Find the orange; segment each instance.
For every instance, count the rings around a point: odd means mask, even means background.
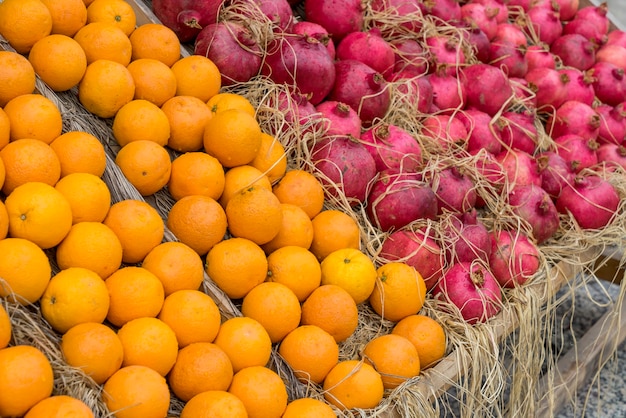
[[[133,365],[141,365],[149,367],[158,372],[160,375],[165,376],[172,368],[176,360],[178,352],[178,344],[173,330],[164,322],[157,318],[149,317],[141,317],[130,321],[126,323],[119,329],[118,334],[123,346],[124,356],[122,367]]]
[[[42,182],[52,186],[60,179],[61,167],[59,159],[51,147],[43,141],[25,138],[10,143],[0,150],[0,157],[5,168],[5,178],[2,191],[5,195],[9,195],[16,187],[28,182]]]
[[[358,326],[358,309],[354,300],[348,292],[342,288],[336,285],[322,285],[314,290],[302,305],[302,325],[315,325],[332,335],[337,342],[342,342],[352,335]]]
[[[219,203],[225,208],[231,197],[243,190],[253,185],[257,185],[271,191],[272,187],[268,177],[256,168],[249,165],[243,165],[228,169],[225,174],[225,180],[223,193],[219,199]]]
[[[367,409],[376,407],[383,398],[384,392],[384,388],[381,375],[369,364],[356,360],[345,360],[338,363],[329,373],[325,379],[323,384],[325,400],[343,410],[355,408]]]
[[[0,33],[19,54],[27,54],[32,46],[40,39],[51,33],[53,23],[51,14],[45,4],[40,0],[5,0],[0,3]]]
[[[210,112],[203,101],[193,96],[175,96],[163,103],[161,108],[165,113],[169,121],[170,127],[170,138],[167,145],[172,149],[179,152],[189,152],[198,151],[203,148],[203,139],[205,127],[210,117]]]
[[[360,229],[358,224],[355,219],[348,214],[339,210],[330,209],[322,211],[312,219],[313,230],[314,235],[310,250],[317,256],[320,261],[334,251],[346,248],[360,249]]]
[[[233,317],[223,322],[214,341],[215,344],[224,350],[230,359],[235,373],[246,368],[256,366],[265,366],[268,362],[271,356],[272,344],[268,333],[259,322],[251,318],[245,317]]]
[[[147,58],[159,60],[169,67],[170,67],[179,59],[181,54],[180,43],[178,38],[173,30],[164,25],[156,23],[145,23],[135,28],[129,37],[132,47],[132,60]]]
[[[208,275],[220,288],[226,295],[233,299],[243,298],[250,290],[264,281],[267,274],[267,259],[262,249],[254,242],[244,238],[229,238],[218,243],[209,250],[206,259],[206,271]]]
[[[114,230],[100,222],[80,222],[73,225],[64,240],[57,246],[55,255],[57,265],[62,269],[73,267],[83,267],[95,272],[104,280],[118,269],[122,262],[122,245]]]
[[[279,346],[279,353],[294,371],[295,376],[299,379],[304,382],[310,381],[316,383],[322,383],[327,374],[337,363],[339,359],[339,347],[333,336],[319,327],[314,325],[301,325],[289,333],[282,341]]]
[[[221,92],[211,97],[206,103],[210,111],[212,116],[229,109],[238,109],[243,111],[253,117],[256,117],[256,109],[247,98],[239,94],[228,92]]]
[[[102,398],[109,411],[115,414],[116,418],[132,418],[136,417],[149,418],[162,418],[167,416],[170,404],[170,392],[165,378],[151,368],[139,365],[135,365],[121,368],[110,377],[103,385]]]
[[[165,297],[162,284],[154,274],[142,267],[136,266],[126,266],[119,269],[108,277],[104,282],[109,292],[110,298],[110,305],[107,313],[106,318],[111,324],[120,327],[132,320],[143,317],[156,317],[159,313],[163,305]]]
[[[102,384],[121,367],[123,359],[123,346],[116,332],[108,326],[99,322],[86,322],[73,326],[62,335],[60,346],[64,359],[69,365],[79,368],[87,375],[91,377],[97,384]]]
[[[273,191],[282,203],[290,203],[301,207],[307,214],[312,219],[322,210],[324,202],[324,190],[321,184],[313,174],[303,170],[294,169],[287,171],[277,184],[273,185]]]
[[[376,268],[372,260],[364,253],[359,250],[352,248],[346,248],[334,251],[324,258],[321,264],[321,269],[322,273],[321,280],[321,284],[332,284],[337,285],[345,289],[353,298],[357,304],[367,301],[375,287],[377,275]]]
[[[409,340],[404,337],[394,334],[389,334],[376,337],[368,342],[364,347],[362,355],[365,362],[373,366],[382,376],[383,384],[386,389],[393,389],[409,379],[419,375],[420,371],[420,359],[416,348]]]
[[[94,414],[86,403],[76,398],[66,395],[55,395],[42,400],[33,406],[24,417],[27,418],[64,418],[70,416],[74,418],[93,418]]]
[[[146,202],[132,199],[126,199],[117,202],[112,205],[103,223],[112,229],[119,239],[122,245],[123,251],[123,256],[122,261],[126,263],[139,263],[151,250],[162,242],[164,236],[165,224],[158,211]]]
[[[243,315],[257,320],[267,331],[273,343],[281,341],[285,336],[299,325],[301,317],[301,309],[299,300],[292,290],[280,283],[272,282],[265,282],[256,286],[246,294],[242,301],[241,310]]]
[[[252,162],[261,148],[262,138],[262,132],[259,123],[254,117],[243,111],[236,109],[231,109],[219,113],[213,116],[207,123],[205,127],[203,139],[204,150],[218,159],[223,166],[228,167],[233,167],[248,164]]]
[[[284,146],[274,137],[262,131],[261,138],[261,146],[257,154],[250,164],[266,174],[271,182],[274,183],[284,176],[287,168],[287,157]]]
[[[392,333],[406,338],[413,343],[417,350],[420,358],[421,368],[424,369],[434,364],[444,356],[446,351],[446,335],[444,329],[436,320],[424,315],[417,314],[409,316],[399,321],[393,328]]]
[[[0,275],[3,283],[0,287],[0,297],[7,297],[11,295],[8,299],[24,304],[36,302],[44,292],[51,278],[52,270],[47,255],[39,246],[28,240],[20,238],[6,238],[0,241]]]
[[[64,333],[76,324],[87,322],[103,322],[107,315],[110,301],[107,286],[97,273],[81,267],[73,267],[59,272],[51,279],[40,300],[40,305],[42,316],[57,332]]]
[[[73,38],[84,50],[88,65],[100,59],[110,60],[118,63],[126,67],[131,62],[132,46],[128,37],[122,30],[114,26],[104,22],[93,22],[86,25],[79,29]]]
[[[165,297],[179,290],[198,290],[204,279],[204,268],[203,261],[197,253],[190,247],[182,242],[168,241],[160,244],[153,248],[146,256],[142,262],[142,267],[148,270],[157,276],[163,285]]]
[[[228,391],[242,400],[250,418],[260,417],[273,418],[277,418],[281,417],[288,403],[288,396],[285,384],[279,375],[274,371],[266,367],[260,366],[251,366],[243,369],[237,372],[233,377],[231,385]]]
[[[40,140],[48,144],[61,134],[63,121],[60,110],[52,100],[40,94],[33,93],[21,95],[12,99],[5,105],[4,110],[9,119],[10,123],[11,141],[26,138]]]
[[[272,192],[261,186],[253,185],[233,195],[230,199],[225,209],[228,223],[228,228],[231,234],[236,237],[246,238],[260,245],[270,242],[273,238],[277,236],[282,226],[283,215],[281,203],[278,199]]]
[[[12,334],[12,326],[11,321],[7,312],[3,305],[4,304],[0,304],[0,349],[7,347],[11,340]]]
[[[179,200],[184,197],[192,195],[200,195],[207,196],[215,200],[219,199],[223,192],[225,183],[225,176],[224,169],[217,159],[203,152],[187,152],[176,157],[172,162],[170,179],[168,185],[168,191],[175,200]]]
[[[143,99],[135,99],[123,105],[116,114],[113,121],[112,130],[114,136],[118,144],[123,147],[133,141],[146,140],[152,141],[162,146],[167,145],[170,134],[169,122],[166,115],[158,106],[153,103]]]
[[[198,290],[179,290],[167,296],[164,301],[162,309],[157,317],[170,326],[175,333],[180,348],[199,342],[213,342],[219,330],[221,323],[221,314],[217,305],[210,296]]]
[[[217,66],[209,58],[199,55],[190,55],[181,58],[174,63],[171,67],[176,76],[177,84],[177,88],[176,95],[186,95],[196,97],[206,103],[210,98],[219,93],[221,86],[221,75]]]
[[[332,408],[327,404],[320,400],[312,398],[301,398],[293,401],[288,404],[281,418],[334,418],[336,415]]]
[[[87,7],[87,22],[103,22],[117,26],[128,36],[132,33],[136,26],[136,15],[132,6],[124,0],[93,0]]]
[[[77,31],[86,24],[87,18],[87,10],[83,0],[42,0],[50,12],[52,20],[52,26],[51,33],[65,35],[70,37],[74,36]]]
[[[63,194],[50,185],[39,182],[29,182],[15,188],[8,196],[5,201],[6,208],[9,215],[9,236],[28,239],[44,249],[52,248],[61,242],[70,231],[72,224],[72,213],[70,204]]]
[[[39,77],[54,91],[59,92],[69,90],[78,84],[82,78],[86,70],[87,64],[87,58],[85,52],[79,43],[70,36],[59,34],[52,34],[41,39],[34,44],[28,56],[28,58]]]
[[[0,108],[0,149],[4,148],[10,141],[10,121],[8,117],[2,108]],[[4,166],[3,164],[0,170],[0,187],[1,189],[4,179]]]
[[[242,401],[234,395],[226,391],[205,391],[196,395],[185,404],[180,414],[180,418],[247,418],[248,414]]]
[[[135,84],[135,99],[144,99],[149,101],[160,107],[169,99],[173,97],[176,93],[176,78],[172,70],[167,65],[156,59],[146,58],[142,58],[131,61],[127,67],[133,77]]]
[[[169,181],[171,170],[171,162],[169,154],[163,146],[150,140],[137,140],[128,143],[120,149],[115,159],[115,161],[128,181],[133,185],[142,196],[149,196],[161,190]]]
[[[9,218],[8,213],[6,207],[2,201],[0,201],[0,239],[3,239],[7,237],[8,233]]]
[[[262,245],[265,252],[269,254],[278,249],[285,246],[299,246],[306,249],[310,248],[313,238],[313,229],[311,220],[303,209],[296,205],[281,203],[282,219],[282,224],[277,235],[268,242]]]
[[[61,177],[77,172],[88,173],[101,177],[104,173],[106,168],[106,152],[103,145],[98,138],[89,133],[81,131],[69,131],[59,136],[50,143],[60,162],[61,168]]]
[[[217,244],[223,240],[226,233],[227,225],[227,220],[226,215],[223,209],[215,200],[210,197],[202,195],[190,195],[182,198],[173,204],[168,214],[167,223],[167,227],[179,240],[193,249],[199,256],[204,256],[208,252]]]
[[[234,374],[229,357],[219,346],[209,342],[195,342],[179,350],[177,359],[167,378],[170,388],[177,397],[185,403],[196,395],[209,390],[215,390],[226,391],[230,385]]]
[[[0,416],[12,417],[17,416],[22,416],[32,407],[40,401],[52,395],[54,377],[51,363],[42,351],[32,346],[26,345],[17,345],[0,350]]]
[[[421,309],[424,303],[426,295],[426,286],[422,277],[415,268],[405,263],[397,262],[390,262],[378,267],[375,287],[369,299],[370,304],[375,312],[384,318],[391,321],[396,322],[410,315],[417,314]]]
[[[121,63],[106,59],[99,59],[89,64],[81,81],[78,87],[78,97],[81,104],[90,112],[102,118],[110,118],[114,116],[121,107],[133,99],[135,87],[132,76],[126,67]]]
[[[104,220],[111,204],[111,193],[106,183],[99,177],[90,173],[77,173],[68,174],[56,183],[55,188],[67,199],[70,204],[72,215],[72,221],[74,224],[80,222],[100,222]]]
[[[311,252],[304,248],[296,246],[285,246],[274,251],[267,256],[268,266],[267,281],[280,283],[286,286],[292,290],[301,303],[321,284],[321,269],[319,261]]]
[[[35,91],[36,77],[34,69],[26,57],[15,52],[11,51],[6,51],[0,50],[0,83],[3,87],[0,91],[0,106],[5,106],[7,102],[14,98],[23,94],[30,94]]]

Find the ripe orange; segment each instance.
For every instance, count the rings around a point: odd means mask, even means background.
[[[23,94],[31,94],[35,91],[36,75],[31,63],[24,56],[12,51],[6,51],[0,50],[0,83],[3,87],[0,91],[0,107],[5,106],[7,102],[16,97]]]
[[[73,267],[59,272],[51,279],[40,300],[41,313],[44,318],[57,332],[64,333],[72,327],[78,324],[88,322],[103,322],[107,315],[110,301],[107,286],[97,273],[81,267]]]
[[[170,387],[174,394],[185,403],[196,395],[205,391],[214,390],[226,391],[230,385],[234,374],[231,362],[226,353],[218,346],[209,342],[195,342],[179,350],[176,361],[167,378]]]
[[[202,195],[190,195],[182,198],[173,204],[168,214],[167,223],[168,229],[182,242],[190,247],[201,256],[205,255],[217,244],[223,240],[226,233],[227,225],[227,220],[226,215],[223,209],[215,200],[210,197]]]
[[[55,395],[42,400],[33,406],[24,416],[24,418],[62,418],[70,416],[76,418],[94,418],[94,414],[86,403],[76,398],[66,395]]]
[[[169,122],[164,112],[155,104],[146,100],[140,99],[134,99],[123,105],[115,115],[112,127],[113,134],[118,144],[122,147],[134,141],[145,140],[152,141],[162,146],[167,145],[170,134]]]
[[[229,238],[218,243],[209,250],[206,259],[206,271],[208,275],[220,288],[227,295],[233,299],[241,299],[254,287],[265,281],[268,266],[265,254],[261,248],[254,242],[244,238]]]
[[[115,326],[120,327],[132,320],[144,317],[156,317],[159,313],[163,305],[165,297],[162,284],[156,276],[149,271],[142,267],[136,266],[126,266],[119,269],[108,277],[104,282],[109,292],[110,298],[110,305],[106,317],[109,322]]]
[[[11,321],[7,312],[3,304],[0,304],[0,349],[7,347],[11,340],[12,334],[12,326]]]
[[[365,346],[362,353],[364,361],[374,367],[382,376],[383,384],[386,389],[393,389],[409,379],[419,375],[420,371],[420,359],[416,348],[409,340],[401,336],[394,334],[389,334],[376,337],[368,342]]]
[[[336,365],[339,360],[339,347],[333,336],[319,327],[314,325],[301,325],[289,333],[282,341],[279,346],[279,353],[292,368],[296,377],[304,382],[310,381],[316,383],[322,383],[329,371]]]
[[[249,165],[243,165],[228,169],[225,174],[224,190],[218,202],[225,208],[228,202],[232,196],[253,185],[257,185],[271,191],[272,187],[268,177],[259,170]]]
[[[55,188],[67,199],[70,204],[72,215],[72,221],[74,224],[80,222],[100,222],[104,220],[111,204],[111,193],[106,183],[99,177],[90,173],[80,173],[79,172],[69,174],[61,179],[56,183]]]
[[[338,363],[328,374],[323,383],[324,392],[324,396],[327,401],[332,404],[343,410],[355,408],[361,408],[366,409],[376,407],[383,398],[384,392],[384,388],[381,375],[370,365],[358,360],[345,360]]]
[[[321,284],[321,269],[319,261],[311,252],[304,248],[296,246],[285,246],[274,251],[267,256],[268,266],[267,281],[280,283],[286,286],[292,290],[301,303]]]
[[[59,92],[69,90],[78,84],[82,78],[86,70],[87,64],[87,58],[85,52],[79,43],[70,36],[59,34],[51,34],[41,39],[34,44],[28,56],[28,58],[39,77],[54,91]]]
[[[99,177],[104,174],[106,167],[106,152],[103,145],[98,138],[89,133],[81,131],[69,131],[62,134],[52,141],[50,145],[56,154],[60,162],[61,168],[61,177],[77,172],[90,173]]]
[[[322,211],[312,219],[314,235],[310,249],[318,258],[321,261],[332,252],[340,249],[349,248],[360,249],[360,229],[356,220],[346,213],[339,210],[330,209]]]
[[[271,183],[274,183],[284,176],[287,168],[287,157],[284,146],[274,137],[262,131],[261,138],[261,146],[257,154],[250,164],[266,174],[268,177]]]
[[[122,30],[126,36],[130,35],[136,27],[136,15],[131,5],[124,0],[93,0],[87,7],[87,23],[98,22],[102,22],[116,26]]]
[[[164,25],[155,23],[144,23],[136,28],[129,36],[132,46],[132,60],[145,58],[156,59],[162,62],[170,68],[181,56],[180,41],[173,30]]]
[[[279,375],[271,369],[261,366],[253,366],[239,370],[233,377],[231,385],[228,391],[241,399],[248,413],[248,417],[258,417],[277,418],[281,417],[288,403],[288,396],[285,384]]]
[[[4,148],[10,141],[10,121],[8,117],[2,108],[0,108],[0,149]],[[0,158],[0,164],[2,164],[0,171],[0,188],[2,187],[4,180],[5,170]]]
[[[34,93],[32,94],[24,94],[14,98],[7,103],[4,107],[4,111],[8,117],[10,122],[11,141],[26,138],[40,140],[48,144],[61,134],[63,121],[60,110],[52,100],[40,94]]]
[[[168,147],[179,152],[192,152],[201,150],[203,147],[203,139],[205,127],[210,117],[210,112],[203,101],[193,96],[175,96],[163,103],[161,108],[165,113],[169,121],[170,127],[170,138],[168,142]]]
[[[313,238],[313,229],[311,220],[303,209],[296,205],[281,203],[282,219],[282,224],[277,235],[268,242],[261,246],[268,255],[278,249],[287,246],[299,246],[306,249],[310,248]]]
[[[88,65],[98,60],[103,59],[116,62],[126,67],[131,62],[132,46],[128,37],[122,30],[108,23],[102,22],[93,22],[87,24],[78,30],[73,38],[84,50]]]
[[[165,297],[179,290],[198,290],[204,279],[204,268],[203,261],[197,253],[190,247],[182,242],[168,241],[160,244],[153,248],[146,256],[142,262],[142,267],[148,270],[157,276],[163,285]]]
[[[212,116],[229,109],[238,109],[243,111],[251,116],[256,117],[256,110],[250,101],[245,97],[239,94],[227,92],[220,92],[209,99],[206,103],[210,111]]]
[[[281,204],[277,197],[270,191],[261,186],[253,185],[233,195],[230,199],[225,209],[229,231],[234,236],[248,239],[260,245],[270,242],[279,232],[282,226],[283,214]]]
[[[53,23],[51,14],[45,4],[40,0],[5,0],[0,3],[0,33],[19,54],[27,54],[34,43],[51,33]]]
[[[52,25],[51,34],[62,34],[70,37],[74,36],[77,31],[86,24],[87,18],[87,11],[85,3],[81,0],[42,0],[50,12],[52,20]]]
[[[108,326],[99,322],[86,322],[73,326],[62,335],[60,346],[64,359],[69,365],[79,368],[98,384],[102,384],[121,367],[123,359],[123,346],[116,332]]]
[[[123,251],[123,262],[128,263],[138,263],[155,247],[162,242],[164,236],[165,224],[158,211],[145,201],[140,201],[132,199],[127,199],[116,202],[112,205],[103,223],[112,229],[119,239],[122,245]]]
[[[219,330],[221,323],[221,314],[217,305],[210,296],[198,290],[179,290],[166,297],[160,312],[158,318],[170,326],[175,333],[180,348],[199,342],[213,342]]]
[[[0,150],[0,158],[2,159],[5,170],[5,179],[2,187],[2,191],[5,195],[9,195],[16,187],[28,182],[42,182],[52,186],[60,179],[61,167],[58,157],[49,145],[39,140],[25,138],[11,142]]]
[[[413,343],[417,350],[420,358],[421,368],[424,369],[433,365],[445,355],[446,349],[446,335],[444,329],[436,320],[424,315],[417,314],[409,316],[399,321],[393,328],[392,333],[406,338]]]
[[[265,282],[256,286],[247,293],[242,302],[241,311],[243,315],[254,319],[261,323],[270,336],[272,343],[276,343],[282,340],[287,334],[295,329],[299,325],[301,317],[301,309],[299,300],[293,291],[283,284],[274,282]]]
[[[135,99],[144,99],[149,101],[160,107],[168,100],[176,95],[176,78],[169,66],[156,59],[146,58],[132,60],[127,67],[133,77],[135,84]]]
[[[315,325],[332,335],[337,342],[342,342],[352,335],[358,326],[358,309],[354,300],[348,292],[342,288],[336,285],[322,285],[314,290],[302,305],[302,325]]]
[[[234,395],[226,391],[205,391],[196,395],[185,404],[180,414],[180,418],[248,418],[248,414],[242,401]]]
[[[135,86],[132,76],[126,67],[118,62],[104,59],[99,59],[88,65],[86,72],[78,86],[78,95],[80,103],[90,112],[102,118],[110,118],[114,116],[121,107],[133,99]]]
[[[157,192],[167,185],[170,178],[171,168],[171,162],[169,154],[163,146],[150,140],[137,140],[128,143],[120,149],[115,159],[115,161],[128,181],[133,185],[142,196],[148,196]]]
[[[277,184],[273,185],[273,191],[282,203],[290,203],[301,207],[308,215],[312,219],[322,210],[324,202],[324,191],[320,182],[310,172],[295,169],[287,171]]]
[[[118,418],[131,418],[135,417],[150,418],[161,418],[167,416],[170,404],[170,392],[165,378],[149,367],[136,365],[123,367],[113,374],[103,385],[103,400],[108,409]]]
[[[22,416],[32,407],[40,401],[50,396],[53,389],[53,370],[50,362],[43,352],[33,346],[25,345],[17,345],[0,350],[0,416],[10,417],[15,416]]]
[[[376,284],[374,289],[370,296],[369,301],[374,311],[384,318],[391,321],[396,322],[410,315],[417,314],[422,307],[426,296],[426,286],[422,277],[416,269],[405,263],[395,262],[391,262],[382,265],[377,270]]]
[[[245,317],[233,317],[223,322],[214,341],[215,344],[224,350],[230,359],[235,373],[246,368],[256,366],[265,366],[268,362],[271,356],[272,344],[268,333],[259,322],[251,318]]]
[[[164,322],[157,318],[149,317],[141,317],[130,321],[124,324],[118,331],[118,335],[122,343],[124,353],[124,357],[122,367],[134,365],[140,365],[149,367],[158,372],[160,375],[165,376],[172,368],[176,360],[178,352],[178,344],[173,330]]]
[[[219,113],[213,116],[206,124],[203,139],[204,150],[208,153],[214,156],[226,167],[233,167],[248,164],[252,162],[261,148],[262,138],[262,132],[259,123],[254,117],[243,111],[236,109],[231,109]]]
[[[0,276],[4,282],[0,289],[0,296],[22,304],[35,303],[44,292],[51,278],[52,270],[47,255],[39,246],[28,240],[20,238],[6,238],[0,241]]]
[[[334,418],[336,415],[332,408],[327,404],[320,400],[312,398],[301,398],[293,401],[288,404],[281,418]]]
[[[73,225],[64,240],[57,246],[55,255],[57,265],[62,269],[73,267],[82,267],[96,272],[103,280],[119,269],[122,262],[122,245],[119,239],[112,229],[100,222],[80,222]]]
[[[70,204],[63,194],[48,184],[39,182],[29,182],[15,188],[7,197],[5,201],[6,208],[9,215],[9,236],[28,239],[44,249],[52,248],[61,242],[70,231],[72,224],[72,213]]]
[[[186,95],[196,97],[206,103],[210,98],[219,93],[221,86],[221,75],[219,69],[209,58],[199,55],[189,55],[176,61],[171,67],[176,76],[177,84],[177,88],[176,95]]]
[[[372,260],[365,254],[359,250],[352,248],[347,248],[334,251],[324,258],[321,264],[322,277],[321,284],[332,284],[337,285],[345,289],[354,299],[357,304],[364,302],[369,298],[376,284],[377,273],[376,268]]]
[[[9,218],[8,213],[6,207],[3,202],[0,201],[0,240],[6,238],[8,233]]]
[[[168,191],[175,200],[179,200],[184,197],[192,195],[200,195],[207,196],[215,200],[219,199],[223,192],[225,183],[225,178],[224,169],[217,159],[203,152],[187,152],[176,157],[172,162],[170,179],[168,185]]]

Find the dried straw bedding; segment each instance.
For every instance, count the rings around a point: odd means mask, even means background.
[[[597,258],[605,249],[624,248],[626,200],[622,199],[619,209],[610,225],[600,230],[581,230],[570,217],[562,215],[560,228],[555,236],[541,245],[542,268],[524,286],[504,291],[501,313],[486,323],[469,326],[462,320],[457,309],[443,301],[428,297],[421,313],[433,317],[443,325],[447,335],[447,354],[463,378],[447,383],[455,388],[461,416],[532,416],[539,400],[550,398],[550,390],[537,394],[537,384],[542,374],[553,375],[558,349],[545,342],[555,332],[562,332],[555,315],[556,307],[576,290],[596,279],[589,259],[579,262],[576,256],[590,249]],[[423,117],[398,90],[398,86],[391,82],[392,106],[382,122],[396,124],[413,134],[424,150],[425,174],[435,175],[445,165],[454,164],[463,168],[476,183],[476,189],[487,204],[479,213],[480,220],[491,229],[510,227],[528,231],[530,226],[514,215],[505,202],[506,188],[498,190],[482,179],[476,167],[481,155],[460,157],[439,150],[433,140],[419,133]],[[100,397],[101,388],[79,370],[65,364],[59,348],[60,337],[42,318],[36,305],[26,307],[1,300],[10,315],[14,330],[13,343],[34,345],[49,355],[55,371],[55,393],[74,396],[86,402],[99,417],[110,414]],[[324,134],[324,125],[313,119],[297,125],[287,121],[284,112],[271,105],[286,88],[261,77],[222,90],[244,94],[257,108],[257,117],[264,131],[276,136],[287,149],[290,168],[308,169],[321,177],[321,173],[315,171],[310,158],[311,145]],[[103,177],[111,189],[113,201],[128,199],[145,200],[154,206],[165,220],[174,201],[165,189],[147,198],[142,197],[125,179],[114,161],[118,148],[111,132],[111,121],[98,118],[84,110],[78,101],[76,91],[55,93],[38,80],[37,91],[56,102],[64,117],[64,131],[81,130],[91,133],[101,140],[107,151],[107,167]],[[451,411],[445,397],[440,397],[439,379],[447,371],[435,366],[423,371],[421,375],[386,393],[385,399],[373,410],[336,411],[339,416],[413,416],[436,417]],[[373,337],[390,331],[394,323],[379,318],[366,304],[361,304],[359,327],[354,335],[340,345],[340,359],[357,358],[363,345]],[[368,220],[363,207],[352,207],[347,199],[339,197],[327,201],[326,208],[342,210],[355,218],[362,230],[362,249],[377,262],[385,262],[378,254],[385,235]],[[300,383],[274,349],[269,365],[285,379],[291,399],[306,396],[324,399],[319,386]],[[202,289],[216,301],[224,318],[241,315],[236,302],[229,300],[206,274]],[[562,262],[577,265],[584,273],[565,282],[570,291],[555,299],[559,271],[553,267]],[[605,170],[599,173],[616,187],[622,197],[626,197],[625,172]],[[439,221],[417,220],[411,227],[427,227],[440,237],[444,219]],[[450,36],[459,36],[455,28],[435,25],[424,20],[425,31],[443,31]],[[541,146],[550,149],[553,140],[544,131],[542,121],[536,120]],[[169,415],[178,417],[183,405],[173,395]],[[237,19],[241,11],[231,9],[223,11],[228,18]],[[266,27],[258,26],[258,36],[272,36]],[[399,22],[390,16],[388,28],[397,28]],[[177,240],[174,235],[166,230],[165,241]],[[624,297],[626,281],[622,281],[619,299]],[[12,48],[2,39],[0,47],[7,50]],[[469,48],[466,54],[472,60],[473,53]],[[626,259],[620,259],[619,266],[626,265]],[[525,102],[511,103],[522,108]]]

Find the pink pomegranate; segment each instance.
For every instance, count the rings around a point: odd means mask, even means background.
[[[541,256],[538,248],[525,234],[520,231],[506,230],[500,230],[491,234],[491,252],[489,260],[489,264],[491,271],[495,278],[502,287],[509,288],[513,288],[524,284],[538,272],[541,264]]]
[[[417,171],[422,165],[422,153],[421,148],[415,137],[405,130],[393,124],[384,123],[372,127],[364,131],[361,135],[361,140],[363,144],[368,150],[376,162],[376,168],[379,172],[384,170],[391,169],[402,171],[413,172]]]

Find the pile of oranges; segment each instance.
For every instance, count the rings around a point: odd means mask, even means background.
[[[123,0],[5,0],[0,3],[0,32],[17,52],[0,51],[0,275],[0,296],[13,303],[38,305],[42,316],[61,337],[61,349],[68,364],[80,368],[103,389],[103,402],[118,417],[165,417],[171,404],[170,392],[185,403],[181,417],[213,416],[228,410],[228,416],[336,416],[329,404],[341,409],[376,407],[387,389],[393,389],[443,357],[447,339],[439,323],[420,313],[427,289],[418,271],[401,262],[377,266],[361,249],[361,229],[353,215],[325,207],[324,189],[312,173],[289,166],[287,152],[279,140],[261,129],[251,102],[241,95],[221,92],[220,72],[206,56],[181,56],[179,41],[171,30],[157,23],[137,26],[133,8]],[[79,416],[94,416],[85,404],[68,396],[53,395],[53,369],[43,353],[31,346],[11,346],[11,322],[0,304],[0,416],[48,417],[73,411]],[[63,130],[63,116],[53,101],[35,91],[36,75],[56,92],[74,91],[86,111],[112,122],[112,135],[119,146],[115,161],[128,181],[145,197],[166,190],[175,201],[165,216],[143,200],[125,199],[112,203],[111,191],[102,178],[106,168],[106,152],[101,140],[86,132]],[[392,332],[367,342],[359,359],[339,360],[339,344],[351,337],[359,325],[359,305],[366,303],[383,318],[396,323]],[[275,347],[302,382],[320,384],[326,401],[310,398],[289,401],[284,381],[267,365]],[[213,299],[199,290],[207,274],[226,295],[240,304],[242,316],[225,319]],[[164,240],[166,227],[179,239],[174,242]],[[29,17],[15,25],[17,15]]]

